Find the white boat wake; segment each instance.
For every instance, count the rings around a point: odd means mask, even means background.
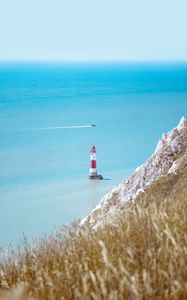
[[[37,131],[48,130],[52,130],[67,129],[72,129],[85,128],[89,128],[94,127],[97,125],[92,125],[93,124],[89,125],[81,125],[65,126],[49,127],[34,128],[28,129],[23,130],[26,131]]]

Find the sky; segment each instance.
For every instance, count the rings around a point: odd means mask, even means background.
[[[0,0],[0,61],[11,60],[78,61],[138,61],[187,60],[187,0]]]

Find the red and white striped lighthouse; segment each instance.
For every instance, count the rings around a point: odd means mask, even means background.
[[[96,147],[94,145],[91,147],[90,154],[90,166],[89,175],[89,179],[99,179],[99,180],[103,179],[102,175],[98,175],[97,173],[96,160]]]

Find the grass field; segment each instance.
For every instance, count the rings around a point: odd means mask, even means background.
[[[34,247],[29,245],[25,237],[23,243],[24,249],[22,253],[18,250],[11,253],[11,250],[2,251],[1,255],[3,260],[0,264],[0,299],[14,300],[29,299],[62,300],[66,299],[95,300],[105,299],[109,300],[140,299],[187,299],[187,258],[187,221],[186,217],[187,203],[182,194],[175,198],[159,201],[152,199],[152,201],[139,201],[135,203],[127,203],[111,224],[106,224],[94,231],[87,227],[79,230],[76,224],[63,228],[56,233],[35,243]]]

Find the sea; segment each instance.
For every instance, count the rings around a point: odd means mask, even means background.
[[[115,186],[124,180],[154,152],[157,143],[163,132],[167,132],[177,125],[182,116],[187,117],[187,62],[163,63],[128,63],[120,62],[116,63],[88,62],[0,62],[0,247],[6,248],[9,244],[17,245],[24,234],[31,241],[53,232],[62,226],[83,218],[97,205],[101,198]],[[104,179],[100,181],[92,181],[88,179],[89,171],[90,149],[92,145],[96,145],[97,155],[97,169]],[[92,128],[91,124],[97,125]]]

